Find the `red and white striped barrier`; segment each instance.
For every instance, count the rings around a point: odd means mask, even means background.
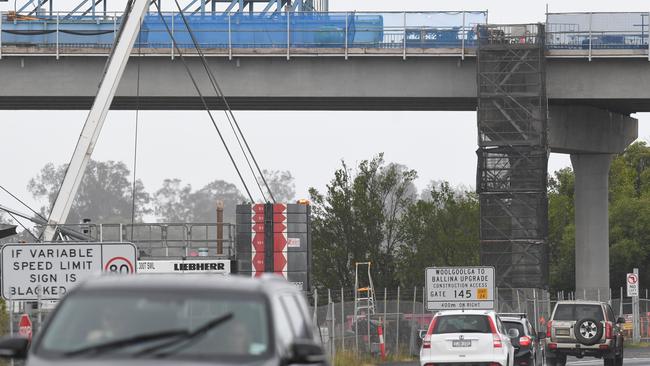
[[[386,355],[385,352],[385,346],[383,332],[382,321],[381,318],[377,329],[379,339],[379,343],[381,359],[384,360]]]

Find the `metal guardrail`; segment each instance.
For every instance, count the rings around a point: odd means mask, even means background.
[[[650,12],[627,12],[623,13],[605,12],[589,12],[585,13],[548,13],[546,21],[546,46],[549,51],[553,51],[557,57],[564,55],[570,57],[580,55],[590,60],[594,57],[647,57],[650,62],[649,36],[650,32]]]
[[[186,15],[192,31],[206,54],[232,55],[280,55],[285,57],[319,54],[336,54],[348,57],[356,54],[371,55],[398,55],[402,56],[424,54],[421,50],[432,50],[434,54],[454,55],[464,57],[469,49],[476,48],[476,26],[487,22],[487,11],[460,11],[456,12],[337,12],[231,13],[224,15]],[[34,16],[24,16],[6,12],[0,15],[0,53],[5,48],[5,54],[17,51],[7,49],[31,47],[30,52],[52,54],[57,57],[73,49],[88,49],[89,53],[107,54],[115,39],[122,14],[106,12],[95,16],[58,13]],[[164,12],[162,21],[157,13],[149,13],[145,17],[141,31],[133,53],[169,54],[173,59],[175,51],[174,46],[186,49],[182,52],[192,53],[193,44],[181,16],[176,12]],[[253,49],[268,49],[269,52],[249,52]],[[165,27],[165,22],[174,36],[174,42]]]
[[[149,223],[123,224],[89,224],[68,224],[59,226],[87,236],[89,241],[106,242],[131,242],[137,246],[140,257],[187,257],[191,256],[200,249],[207,249],[207,255],[213,257],[217,256],[230,257],[235,256],[235,225],[227,223],[220,224],[214,223]],[[218,230],[221,225],[223,232],[221,241],[218,238]],[[37,229],[42,230],[42,225]]]

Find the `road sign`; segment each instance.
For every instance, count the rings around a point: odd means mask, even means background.
[[[18,333],[20,336],[31,340],[32,336],[32,324],[31,319],[30,319],[28,314],[23,314],[20,319],[19,324],[19,328]]]
[[[628,273],[626,278],[627,288],[627,296],[630,297],[634,297],[639,296],[639,279],[637,274],[633,273]]]
[[[426,269],[426,306],[428,311],[443,310],[466,309],[493,309],[495,304],[494,298],[495,292],[494,267],[431,267]]]
[[[210,273],[226,275],[231,273],[231,260],[144,260],[146,261],[139,260],[137,266],[137,273]]]
[[[60,298],[70,289],[87,277],[96,273],[105,272],[120,273],[124,274],[135,273],[136,249],[132,243],[105,243],[87,242],[89,243],[59,244],[6,244],[0,253],[2,265],[0,273],[2,285],[2,297],[8,300],[56,300]]]

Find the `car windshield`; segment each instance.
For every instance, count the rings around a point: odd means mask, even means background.
[[[511,328],[512,329],[517,329],[519,333],[519,336],[523,336],[526,335],[525,333],[523,324],[519,323],[520,322],[508,321],[502,321],[503,324],[506,330],[506,332],[509,332]]]
[[[432,330],[432,334],[459,333],[491,333],[491,329],[488,317],[484,315],[446,315],[444,316],[439,316],[436,321],[434,329]]]
[[[229,293],[209,294],[184,291],[171,298],[168,293],[145,291],[132,291],[101,293],[87,291],[70,296],[60,304],[38,345],[37,352],[54,356],[72,355],[95,356],[110,356],[138,355],[142,357],[160,357],[197,358],[230,357],[240,360],[265,358],[272,347],[267,306],[263,297],[255,294]]]
[[[567,321],[576,321],[587,318],[599,321],[603,321],[603,313],[600,305],[590,304],[558,304],[552,320]]]

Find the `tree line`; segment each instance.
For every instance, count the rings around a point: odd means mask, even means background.
[[[309,189],[312,208],[313,279],[316,286],[329,288],[352,287],[354,283],[354,267],[356,262],[372,261],[373,280],[377,286],[389,288],[399,286],[410,288],[424,285],[424,268],[431,266],[466,266],[479,264],[479,206],[477,192],[461,187],[454,187],[444,181],[433,181],[420,192],[414,185],[418,172],[403,165],[386,162],[382,153],[351,167],[343,161],[324,190]],[[650,284],[650,149],[645,142],[637,142],[613,159],[609,179],[609,198],[611,287],[615,289],[624,284],[625,274],[635,267],[640,269],[642,283]],[[158,190],[149,194],[140,180],[136,181],[136,222],[148,214],[166,222],[216,222],[215,201],[225,201],[225,222],[234,222],[235,205],[247,201],[234,184],[221,180],[215,180],[198,189],[177,179],[166,179]],[[67,222],[76,223],[87,217],[96,222],[127,222],[131,220],[132,198],[132,183],[129,170],[123,162],[90,162]],[[571,168],[565,168],[550,174],[548,188],[549,210],[550,291],[572,291],[575,283],[574,265],[575,261],[574,176]],[[33,197],[46,202],[39,210],[46,216],[65,172],[65,165],[47,164],[27,185]],[[287,171],[264,171],[277,201],[290,202],[295,198],[294,177]]]

